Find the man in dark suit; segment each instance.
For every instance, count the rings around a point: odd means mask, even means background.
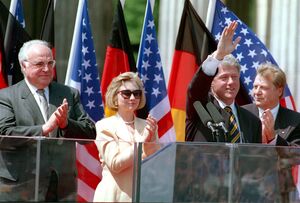
[[[80,101],[79,92],[73,88],[53,82],[53,70],[55,63],[51,50],[47,42],[39,40],[33,40],[25,43],[20,50],[18,57],[21,68],[25,78],[24,80],[10,87],[0,90],[0,135],[9,135],[1,137],[0,150],[1,154],[0,159],[0,197],[1,201],[21,201],[36,200],[40,201],[75,200],[76,188],[75,153],[75,144],[70,141],[58,141],[54,139],[42,139],[42,137],[67,138],[88,139],[95,139],[96,134],[94,124],[84,111]],[[9,139],[13,136],[20,136],[25,138],[13,139]]]
[[[275,66],[271,64],[262,64],[257,70],[257,74],[253,86],[253,94],[255,102],[242,107],[250,111],[257,117],[261,119],[262,125],[262,137],[263,143],[270,143],[270,144],[286,146],[289,145],[300,144],[300,113],[290,110],[280,105],[280,99],[282,98],[286,84],[286,78],[285,74],[282,70]]]
[[[236,142],[240,143],[244,142],[251,143],[259,143],[261,139],[260,131],[261,131],[260,121],[248,111],[239,107],[235,102],[235,99],[240,87],[240,66],[235,58],[230,54],[235,48],[241,39],[239,37],[233,41],[234,32],[237,26],[237,22],[232,22],[229,26],[224,29],[217,47],[217,50],[204,61],[202,65],[198,70],[192,80],[188,89],[187,102],[186,135],[185,141],[204,141],[213,142],[217,141],[224,142]],[[217,139],[212,133],[210,129],[201,122],[193,105],[194,101],[200,101],[204,107],[208,102],[212,102],[216,107],[225,120],[226,127],[230,128],[229,118],[232,116],[225,109],[226,106],[231,108],[236,121],[236,127],[240,134],[238,138],[231,138],[231,135],[225,133]]]
[[[243,106],[246,109],[252,112],[256,117],[260,118],[262,125],[262,142],[265,144],[281,146],[300,145],[300,113],[288,109],[280,105],[280,100],[283,96],[286,83],[286,77],[284,72],[276,66],[271,64],[262,64],[257,68],[257,73],[253,85],[253,89],[254,103]],[[292,166],[299,164],[297,159],[293,159],[290,154],[294,154],[289,149],[285,148],[278,148],[277,149],[279,160],[285,160],[285,162],[280,164],[278,176],[279,178],[279,184],[281,199],[282,202],[289,202],[290,191],[291,192],[296,190],[293,179],[291,169],[292,171]]]

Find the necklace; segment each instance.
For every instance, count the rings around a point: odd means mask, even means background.
[[[134,123],[134,120],[127,122],[124,121],[124,122],[126,125],[130,125]]]

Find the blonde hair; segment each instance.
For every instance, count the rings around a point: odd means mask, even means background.
[[[282,88],[282,93],[280,96],[280,98],[282,98],[284,90],[286,83],[286,76],[284,72],[278,67],[274,65],[269,63],[265,63],[260,65],[257,70],[257,75],[258,75],[272,82],[273,85],[277,88]]]
[[[107,107],[113,110],[118,110],[117,96],[119,89],[123,84],[126,81],[134,81],[142,92],[139,105],[137,109],[140,109],[144,107],[146,103],[146,100],[144,88],[143,84],[137,73],[131,72],[126,72],[122,73],[113,79],[107,89],[106,96],[105,94],[106,102],[106,107]]]

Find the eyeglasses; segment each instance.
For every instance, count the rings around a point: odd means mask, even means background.
[[[27,62],[31,64],[31,65],[37,69],[42,69],[46,66],[52,68],[55,66],[56,62],[55,60],[51,60],[47,62],[39,61],[41,62],[31,62],[27,60],[24,61]]]
[[[130,95],[133,95],[135,99],[140,99],[142,95],[142,90],[132,90],[134,91],[128,90],[121,90],[117,92],[122,94],[121,95],[124,99],[128,99],[132,96]]]

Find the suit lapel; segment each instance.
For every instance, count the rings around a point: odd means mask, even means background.
[[[247,142],[245,143],[252,142],[253,140],[252,133],[253,129],[250,129],[249,126],[249,122],[252,122],[247,119],[245,119],[246,117],[242,110],[241,112],[241,107],[236,104],[235,103],[236,110],[237,108],[237,113],[240,130],[240,133],[242,133],[242,142]],[[258,115],[258,111],[257,109],[257,113]],[[243,131],[241,130],[242,128],[243,130]]]
[[[41,124],[45,123],[43,116],[35,99],[29,88],[24,80],[23,80],[21,85],[18,87],[20,87],[19,90],[21,92],[22,106],[23,104],[25,109],[26,108],[30,113],[34,119],[37,123],[37,124]]]
[[[285,114],[285,110],[280,105],[278,112],[275,122],[275,128],[276,134],[280,135],[282,138],[287,139],[287,138],[292,130],[290,129],[292,126],[286,124],[286,120],[287,116]],[[287,127],[284,127],[285,126]]]
[[[259,111],[258,107],[254,104],[251,106],[253,106],[253,110],[250,111],[255,114],[258,118],[260,118],[259,115]]]
[[[283,124],[286,122],[283,120],[281,120],[281,118],[283,115],[283,110],[280,105],[278,112],[275,122],[275,129],[280,129],[282,123]]]
[[[57,108],[58,107],[62,104],[64,98],[63,95],[61,95],[59,90],[55,84],[55,83],[52,82],[49,86],[49,115],[50,117]]]
[[[132,142],[130,133],[129,132],[125,123],[123,122],[121,117],[117,114],[115,116],[116,123],[115,121],[115,126],[119,126],[118,127],[116,131],[116,134],[121,140],[129,142]]]
[[[229,127],[229,120],[230,114],[227,112],[222,108],[220,106],[217,100],[211,95],[209,97],[209,101],[213,103],[216,107],[217,109],[221,114],[224,119],[225,125],[228,130]],[[225,137],[221,136],[219,138],[220,140],[218,141],[223,142],[227,142],[228,137],[225,134]]]

